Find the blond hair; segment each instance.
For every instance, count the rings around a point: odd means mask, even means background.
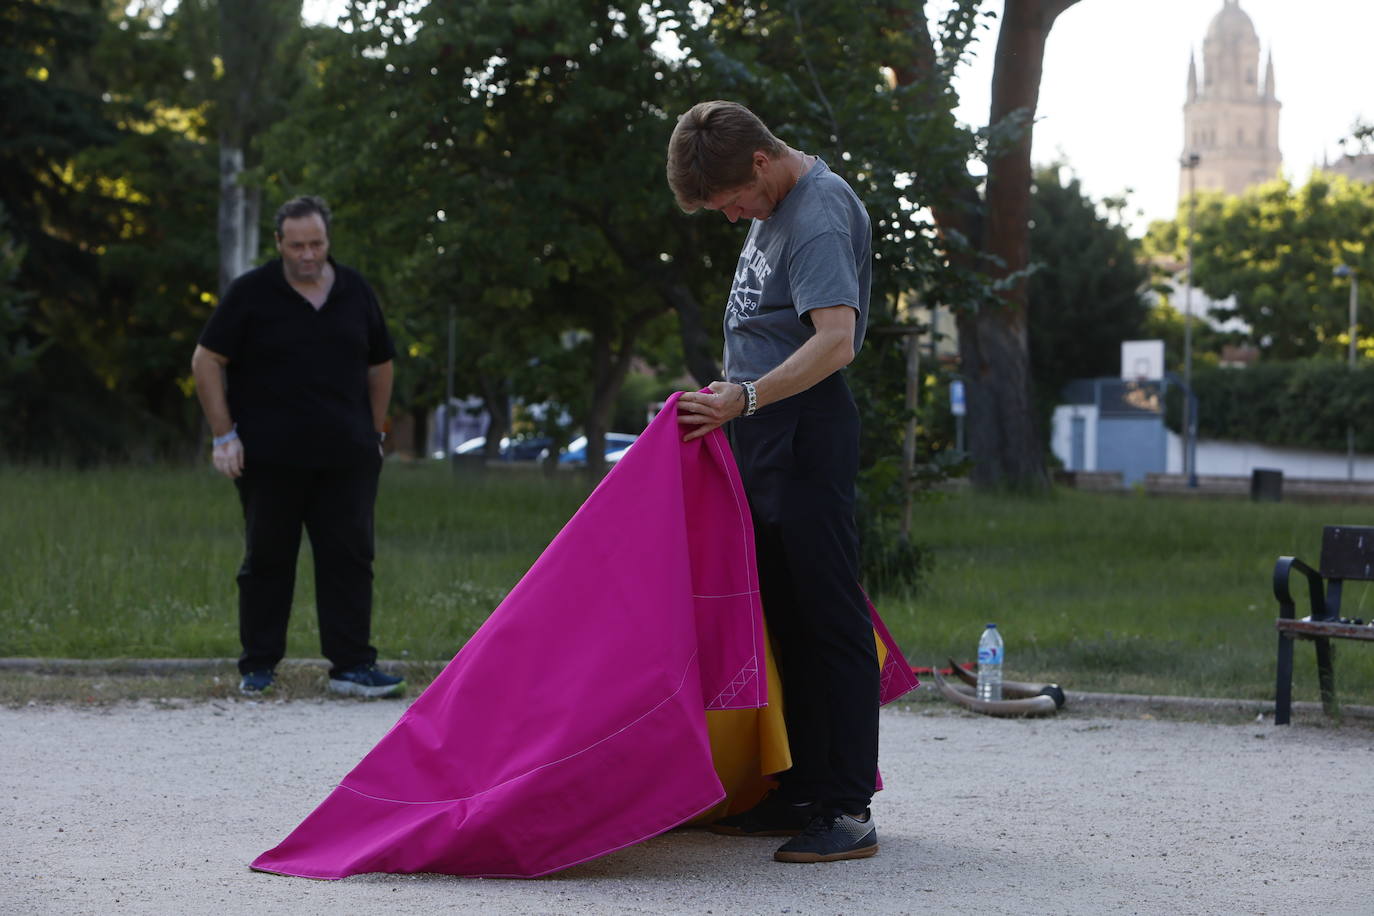
[[[735,102],[715,100],[699,103],[679,117],[669,142],[666,172],[668,183],[680,207],[687,213],[694,212],[719,193],[744,187],[753,181],[753,153],[761,151],[773,156],[781,156],[787,148],[752,111]]]

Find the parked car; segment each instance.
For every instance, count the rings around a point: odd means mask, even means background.
[[[636,434],[610,432],[606,434],[604,446],[605,463],[609,465],[617,462],[638,438]],[[580,436],[570,442],[567,448],[560,456],[559,461],[560,465],[577,467],[587,465],[587,437]]]
[[[548,437],[525,437],[514,439],[507,437],[501,440],[499,448],[499,459],[503,461],[533,461],[544,455],[553,441]],[[454,447],[454,455],[481,455],[485,449],[486,441],[485,437],[474,437]],[[442,451],[435,456],[442,459]]]

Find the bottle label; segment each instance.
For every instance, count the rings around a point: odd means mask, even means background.
[[[978,662],[980,665],[989,664],[1002,664],[1002,650],[996,647],[980,647],[978,651]]]

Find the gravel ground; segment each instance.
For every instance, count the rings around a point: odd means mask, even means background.
[[[119,704],[98,710],[44,705],[0,710],[0,912],[31,914],[354,914],[467,913],[806,914],[943,912],[990,914],[1368,914],[1374,911],[1374,857],[1368,804],[1374,784],[1374,732],[1362,726],[1329,727],[1311,719],[1283,729],[1264,722],[1234,725],[1108,717],[1069,709],[1056,718],[1029,721],[995,720],[938,707],[883,713],[883,771],[889,786],[874,802],[882,849],[875,859],[824,865],[783,865],[770,860],[776,840],[723,838],[698,830],[677,831],[554,876],[529,881],[376,874],[327,883],[253,873],[246,864],[292,829],[397,719],[397,703],[312,700],[265,702],[231,701]]]

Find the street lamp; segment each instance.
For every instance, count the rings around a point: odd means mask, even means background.
[[[1194,489],[1198,486],[1195,462],[1196,428],[1196,418],[1192,403],[1192,277],[1195,204],[1195,171],[1200,161],[1200,155],[1194,152],[1186,155],[1180,159],[1180,166],[1188,172],[1188,215],[1186,253],[1185,318],[1184,351],[1184,379],[1185,395],[1183,405],[1184,452],[1183,456],[1184,472],[1187,477],[1187,486]]]
[[[1358,289],[1356,279],[1356,269],[1345,264],[1339,264],[1333,270],[1333,274],[1340,278],[1348,277],[1350,282],[1349,303],[1349,331],[1348,364],[1351,371],[1355,370],[1357,350],[1357,329]],[[1347,422],[1347,438],[1348,480],[1353,481],[1355,457],[1353,417]]]

